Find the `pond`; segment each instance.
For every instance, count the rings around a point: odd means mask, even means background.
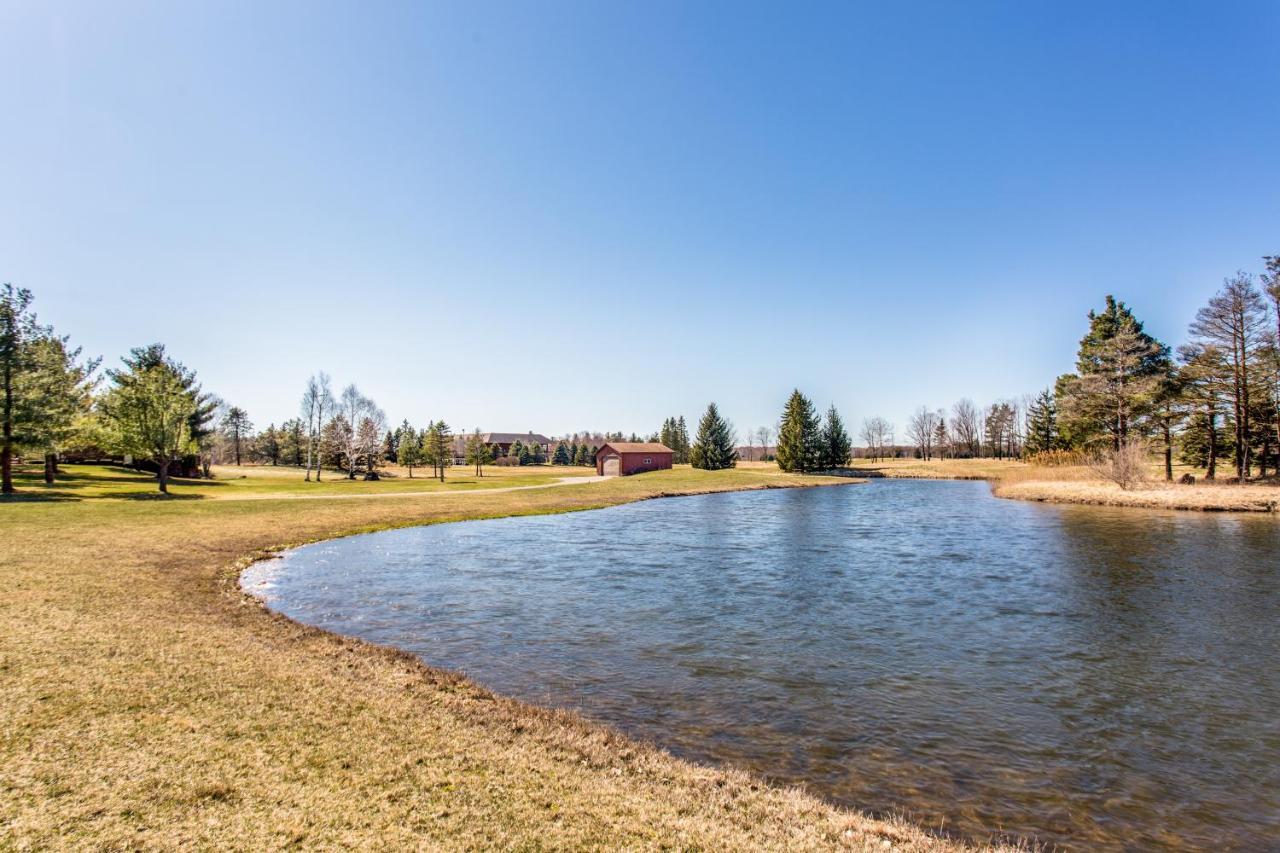
[[[1043,505],[999,500],[977,482],[875,481],[866,485],[732,493],[660,500],[568,515],[499,519],[396,530],[311,545],[251,568],[241,582],[273,608],[303,622],[412,651],[429,664],[460,671],[496,691],[536,703],[570,708],[696,761],[729,763],[874,813],[904,813],[920,823],[970,838],[1033,838],[1075,849],[1259,849],[1280,847],[1280,527],[1273,518]]]

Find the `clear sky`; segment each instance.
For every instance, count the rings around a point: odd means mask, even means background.
[[[560,433],[587,428],[655,431],[668,413],[695,418],[712,398],[741,429],[775,421],[793,385],[854,423],[877,413],[903,424],[910,410],[970,396],[981,403],[1036,391],[1070,368],[1087,311],[1115,292],[1166,342],[1178,343],[1194,311],[1226,276],[1280,250],[1280,2],[1024,3],[597,3],[57,2],[0,0],[0,279],[35,290],[40,317],[111,363],[130,347],[161,340],[215,392],[246,408],[259,426],[293,416],[307,374],[326,369],[339,385],[354,381],[396,421],[444,417],[456,428]]]

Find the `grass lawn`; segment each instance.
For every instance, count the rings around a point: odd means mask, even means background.
[[[34,469],[21,472],[19,499],[0,501],[0,559],[6,583],[0,619],[0,847],[176,848],[181,847],[644,847],[755,848],[954,849],[902,822],[873,820],[734,771],[696,767],[565,713],[545,711],[499,697],[406,655],[307,628],[271,614],[239,591],[235,578],[249,559],[288,544],[385,527],[504,515],[571,511],[669,494],[822,483],[766,470],[703,472],[681,469],[607,481],[485,493],[455,470],[444,484],[398,478],[369,483],[330,479],[308,488],[294,471],[220,469],[216,482],[174,482],[171,498],[155,497],[153,481],[121,469],[67,466],[65,480],[46,490]],[[482,486],[544,485],[573,469],[494,469]],[[335,499],[295,500],[305,493],[332,495]]]

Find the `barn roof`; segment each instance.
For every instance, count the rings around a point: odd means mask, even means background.
[[[605,446],[609,447],[621,453],[674,453],[671,449],[660,443],[654,442],[606,442]]]

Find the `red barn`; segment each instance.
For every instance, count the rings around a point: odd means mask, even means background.
[[[673,451],[662,444],[656,443],[607,442],[598,449],[596,456],[597,473],[602,476],[624,476],[648,471],[672,469]]]

